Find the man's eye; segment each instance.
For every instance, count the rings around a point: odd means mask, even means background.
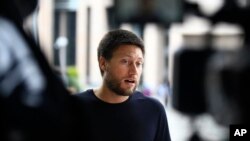
[[[128,60],[123,59],[121,62],[125,64],[129,62]]]
[[[144,64],[141,62],[136,63],[137,66],[142,66]]]

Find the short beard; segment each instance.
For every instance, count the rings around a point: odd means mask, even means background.
[[[130,90],[132,89],[123,90],[125,89],[120,88],[121,83],[111,77],[107,78],[109,77],[106,77],[105,82],[107,86],[110,90],[114,92],[118,95],[123,96],[129,96],[133,94],[136,89],[136,87],[133,88],[135,89]]]

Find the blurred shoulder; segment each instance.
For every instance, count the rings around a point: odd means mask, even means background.
[[[87,90],[86,90],[82,92],[78,93],[73,96],[75,96],[81,99],[91,97],[91,96],[93,93],[93,89],[89,89]]]
[[[136,91],[133,96],[132,99],[133,101],[137,101],[141,104],[143,104],[155,107],[157,109],[165,110],[164,109],[164,107],[160,101],[155,98],[148,96],[142,95],[144,94],[138,91]]]

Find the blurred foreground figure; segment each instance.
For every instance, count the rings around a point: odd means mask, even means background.
[[[99,65],[103,81],[102,85],[97,89],[90,89],[82,93],[77,95],[81,101],[82,106],[83,108],[82,113],[84,113],[84,126],[83,135],[85,140],[90,141],[171,141],[169,133],[168,124],[164,107],[160,102],[152,98],[145,96],[140,92],[135,90],[139,83],[142,71],[144,59],[144,45],[140,38],[131,32],[124,30],[115,30],[107,33],[100,42],[98,49],[98,57]]]
[[[80,121],[80,115],[77,115],[77,106],[73,97],[69,95],[62,82],[54,74],[37,44],[34,41],[34,39],[26,34],[23,29],[23,20],[36,9],[38,1],[36,0],[1,0],[0,5],[0,116],[0,141],[28,141],[63,140],[63,141],[76,139],[78,134],[76,130],[78,125],[81,126]]]

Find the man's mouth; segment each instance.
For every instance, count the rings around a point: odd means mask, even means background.
[[[125,79],[125,81],[124,79],[125,83],[130,84],[136,84],[136,80],[134,79]]]

